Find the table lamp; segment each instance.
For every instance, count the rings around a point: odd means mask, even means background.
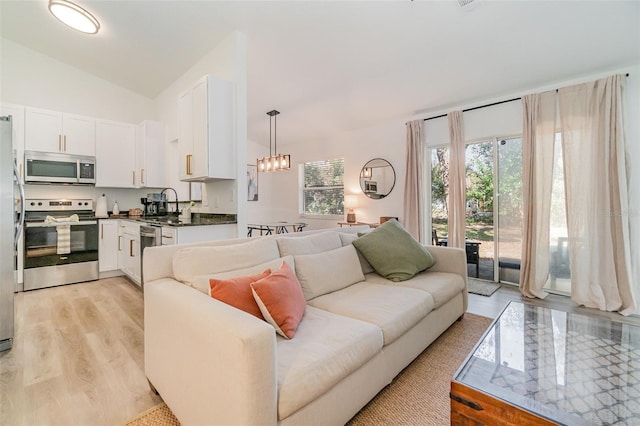
[[[344,203],[344,207],[349,209],[349,210],[347,214],[347,220],[346,218],[347,223],[356,223],[356,217],[355,213],[353,209],[357,207],[357,203],[358,199],[357,195],[345,195]]]

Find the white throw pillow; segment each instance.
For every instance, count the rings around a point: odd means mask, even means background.
[[[295,273],[295,265],[293,256],[287,256],[285,257],[265,262],[261,264],[245,268],[213,274],[198,275],[193,278],[192,287],[210,296],[210,288],[209,279],[213,278],[222,280],[227,279],[244,276],[250,276],[258,274],[269,268],[273,271],[277,270],[281,267],[282,262],[286,262]]]
[[[277,241],[281,256],[313,254],[331,250],[338,248],[342,246],[338,233],[334,231],[328,231],[301,237],[285,237],[277,238]]]
[[[319,296],[336,291],[354,284],[365,280],[358,258],[356,250],[353,245],[348,245],[337,249],[320,253],[294,256],[296,268],[296,274],[301,284],[304,296],[307,301]]]
[[[188,247],[177,251],[174,255],[172,261],[174,278],[193,287],[194,276],[207,275],[251,267],[281,257],[275,239],[271,238],[259,238],[250,242],[232,245],[201,247]]]
[[[375,270],[362,254],[356,249],[360,263],[362,271],[365,274],[371,273],[375,272]],[[343,233],[340,233],[340,238],[343,246],[352,245],[353,241],[357,240],[359,235]]]

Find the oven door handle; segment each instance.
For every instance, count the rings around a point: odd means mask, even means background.
[[[26,228],[43,227],[48,227],[67,226],[65,225],[75,226],[97,225],[97,220],[88,220],[90,221],[68,222],[62,222],[50,223],[36,222],[26,223]]]

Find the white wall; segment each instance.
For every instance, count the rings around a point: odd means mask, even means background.
[[[404,121],[399,120],[374,127],[342,134],[329,139],[300,144],[279,143],[279,152],[292,154],[292,170],[259,174],[259,195],[260,201],[249,203],[248,218],[249,222],[271,221],[302,221],[309,224],[308,229],[316,229],[336,227],[338,221],[344,221],[345,217],[326,219],[301,218],[298,212],[298,167],[305,162],[341,158],[345,159],[345,194],[358,194],[358,207],[354,209],[358,221],[367,222],[378,222],[381,215],[402,217],[406,149],[405,144]],[[396,171],[396,184],[390,195],[383,199],[375,200],[367,198],[360,189],[359,176],[361,169],[367,161],[374,158],[383,158],[389,161]],[[265,148],[257,144],[251,144],[251,155],[247,161],[255,162],[257,156],[265,156]]]
[[[237,149],[238,180],[208,183],[203,186],[203,206],[193,210],[217,213],[236,213],[238,217],[238,232],[240,236],[246,234],[247,213],[246,188],[246,163],[244,159],[247,157],[246,138],[246,117],[247,113],[246,98],[246,36],[238,32],[233,32],[161,93],[156,99],[157,119],[167,124],[167,142],[175,141],[179,137],[178,104],[179,95],[193,85],[198,79],[207,74],[212,74],[234,83],[235,97],[235,134]],[[172,170],[176,170],[177,161],[180,161],[176,143],[167,143],[166,160],[173,163],[167,165]]]
[[[155,105],[153,100],[126,89],[6,39],[0,38],[0,101],[60,111],[137,124],[143,120],[155,118]]]

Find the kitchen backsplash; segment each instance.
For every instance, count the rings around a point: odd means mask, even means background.
[[[114,203],[117,200],[120,211],[127,211],[131,208],[143,208],[139,198],[146,197],[147,193],[154,192],[160,192],[162,188],[123,189],[115,188],[96,188],[92,186],[48,185],[25,185],[25,198],[35,198],[52,199],[61,198],[82,199],[86,198],[96,200],[104,193],[107,198],[107,210],[112,211]]]

